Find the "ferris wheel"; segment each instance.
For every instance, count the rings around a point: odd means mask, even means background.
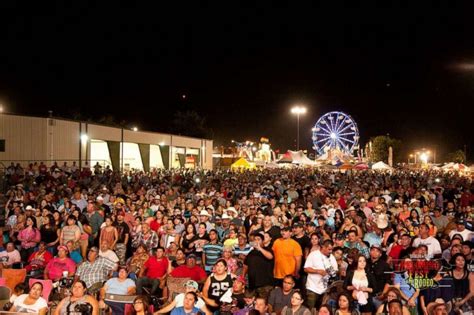
[[[356,123],[351,116],[342,112],[334,111],[333,112],[329,112],[320,117],[312,129],[312,138],[314,146],[313,147],[319,154],[323,154],[330,149],[338,149],[347,154],[352,154],[353,150],[358,147],[359,133]]]

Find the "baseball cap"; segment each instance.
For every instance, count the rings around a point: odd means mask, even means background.
[[[284,226],[284,227],[280,229],[283,231],[291,231],[292,228],[288,226]]]
[[[69,252],[68,248],[66,247],[68,246],[62,245],[61,245],[57,247],[58,251],[61,250],[66,250],[64,251]]]
[[[125,212],[123,211],[119,211],[117,214],[117,216],[125,216]]]
[[[198,288],[199,287],[197,282],[193,280],[187,280],[189,281],[185,282],[183,286],[186,287],[191,287],[195,289],[196,291]]]
[[[383,250],[381,246],[379,245],[381,244],[372,244],[370,248],[370,249],[374,248],[379,250],[379,251],[383,252]]]
[[[297,222],[293,224],[292,228],[301,228],[304,226],[299,222]]]
[[[244,277],[242,275],[238,276],[235,280],[235,281],[239,281],[240,282],[244,285],[246,285],[246,281],[245,277]]]

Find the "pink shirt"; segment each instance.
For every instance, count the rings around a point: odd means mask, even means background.
[[[60,279],[62,277],[63,271],[67,271],[69,272],[68,276],[70,276],[74,274],[76,269],[76,266],[73,260],[69,258],[65,258],[64,261],[57,257],[55,257],[48,263],[45,270],[48,274],[48,278],[55,281]]]
[[[34,247],[40,242],[41,238],[41,237],[40,233],[38,229],[34,229],[26,228],[22,230],[18,233],[18,238],[21,242],[21,248],[26,249]]]

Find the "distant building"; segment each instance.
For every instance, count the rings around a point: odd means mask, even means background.
[[[154,132],[136,131],[93,123],[76,121],[59,118],[46,118],[5,114],[0,113],[0,168],[6,167],[12,162],[19,163],[26,167],[29,163],[44,161],[47,165],[51,165],[55,160],[60,165],[67,161],[70,166],[74,160],[78,166],[83,165],[87,162],[91,167],[98,162],[102,167],[110,166],[114,170],[127,170],[132,169],[148,171],[153,168],[178,168],[182,167],[212,169],[213,165],[212,158],[213,141],[208,139],[201,139]]]

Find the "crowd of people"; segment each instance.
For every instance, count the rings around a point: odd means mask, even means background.
[[[345,172],[298,168],[236,172],[226,171],[160,170],[120,173],[98,166],[81,168],[65,165],[30,164],[26,169],[12,165],[4,178],[10,188],[2,195],[5,219],[0,268],[26,268],[28,279],[12,294],[10,310],[45,313],[53,307],[42,295],[43,282],[35,282],[29,287],[29,279],[44,279],[69,289],[54,308],[54,314],[98,314],[99,310],[110,313],[157,314],[315,314],[470,314],[474,308],[473,211],[472,178],[453,173],[422,170],[396,170],[389,173],[369,171]],[[185,279],[182,292],[177,295],[169,289],[176,279]],[[108,299],[111,295],[134,297],[127,304]]]

